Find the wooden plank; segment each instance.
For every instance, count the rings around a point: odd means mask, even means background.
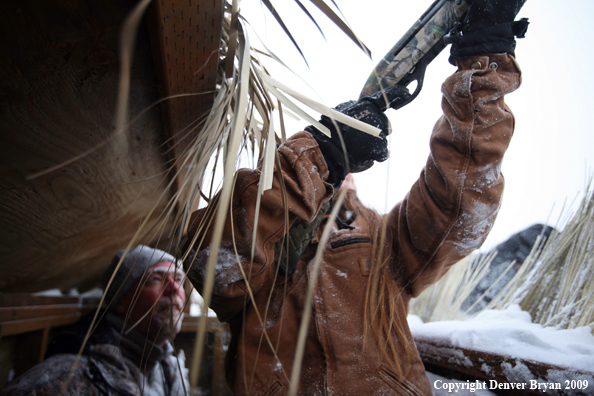
[[[37,318],[55,316],[59,316],[67,314],[80,314],[81,310],[81,306],[78,304],[66,304],[62,305],[35,306],[27,307],[14,307],[0,308],[0,323],[9,321],[33,319]]]
[[[569,367],[565,367],[499,354],[453,346],[430,339],[415,337],[415,342],[420,355],[424,363],[431,366],[441,368],[450,373],[461,373],[463,378],[467,376],[487,381],[487,387],[492,379],[499,384],[516,384],[530,378],[544,384],[553,384],[560,383],[560,378],[588,380],[590,384],[594,384],[594,372],[585,372]],[[528,381],[525,389],[509,393],[510,389],[505,389],[506,394],[522,395],[527,394],[542,394],[544,389],[531,388]],[[563,389],[554,391],[554,395],[578,395],[575,389]],[[562,383],[562,388],[566,385]]]
[[[41,317],[32,319],[9,321],[0,323],[0,337],[11,335],[20,334],[57,326],[62,326],[75,323],[80,319],[80,313],[75,313],[73,314],[67,314],[55,316]]]
[[[90,298],[51,296],[36,296],[24,293],[0,293],[0,324],[1,328],[0,335],[18,334],[22,332],[37,330],[46,327],[51,327],[63,325],[65,320],[69,323],[74,323],[73,318],[79,318],[97,309],[100,298]],[[183,320],[181,330],[183,332],[195,332],[198,327],[200,317],[186,315]],[[207,320],[207,331],[217,333],[225,326],[215,317],[209,316]]]
[[[53,296],[35,295],[24,293],[0,293],[0,322],[4,321],[30,318],[46,316],[53,316],[76,311],[83,313],[87,313],[97,308],[101,298],[91,297],[59,296]]]
[[[91,312],[98,307],[99,299],[95,298],[87,298],[63,296],[38,296],[22,293],[0,293],[0,336],[11,335],[25,333],[52,327],[74,323],[80,319],[84,314]]]
[[[78,304],[80,300],[80,297],[60,296],[46,296],[34,295],[26,293],[0,293],[0,307],[34,306],[64,304]]]

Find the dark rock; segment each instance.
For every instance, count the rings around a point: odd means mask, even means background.
[[[532,250],[539,237],[541,237],[541,245],[546,241],[554,230],[555,228],[541,224],[535,224],[513,235],[505,241],[498,245],[490,252],[485,254],[479,255],[472,265],[477,262],[486,255],[491,254],[495,250],[497,254],[490,264],[489,270],[462,305],[462,311],[470,310],[468,313],[474,313],[481,310],[505,287],[518,271]],[[511,265],[513,266],[506,272],[504,271]]]

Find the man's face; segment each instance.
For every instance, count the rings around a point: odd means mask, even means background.
[[[181,318],[185,302],[185,293],[183,287],[184,273],[176,268],[175,264],[169,261],[162,261],[148,268],[146,275],[134,284],[118,306],[115,311],[126,319],[127,324],[135,326],[135,329],[162,347],[167,340],[178,333],[181,327]]]

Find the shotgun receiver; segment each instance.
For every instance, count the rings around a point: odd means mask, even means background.
[[[371,95],[390,86],[398,84],[406,87],[415,80],[417,85],[411,97],[404,105],[408,104],[419,94],[422,87],[426,67],[447,45],[444,38],[456,24],[462,21],[470,5],[471,0],[436,0],[383,58],[374,69],[362,90],[360,98]]]

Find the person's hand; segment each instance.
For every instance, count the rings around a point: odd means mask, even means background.
[[[371,167],[375,161],[382,162],[388,158],[387,137],[391,132],[389,120],[383,112],[388,108],[398,109],[408,101],[410,94],[405,87],[395,85],[373,95],[338,105],[336,109],[344,114],[381,129],[380,137],[376,137],[360,131],[341,123],[332,120],[323,115],[320,122],[331,130],[331,137],[328,137],[311,125],[305,128],[317,141],[328,166],[330,174],[327,181],[336,188],[340,186],[347,173],[351,172],[355,173],[363,171]]]
[[[507,53],[515,57],[516,42],[514,37],[523,38],[528,27],[528,21],[525,17],[518,21],[513,21],[526,0],[474,0],[469,8],[462,24],[457,26],[445,37],[446,43],[452,43],[450,61],[455,66],[455,61],[469,56],[493,53]]]

